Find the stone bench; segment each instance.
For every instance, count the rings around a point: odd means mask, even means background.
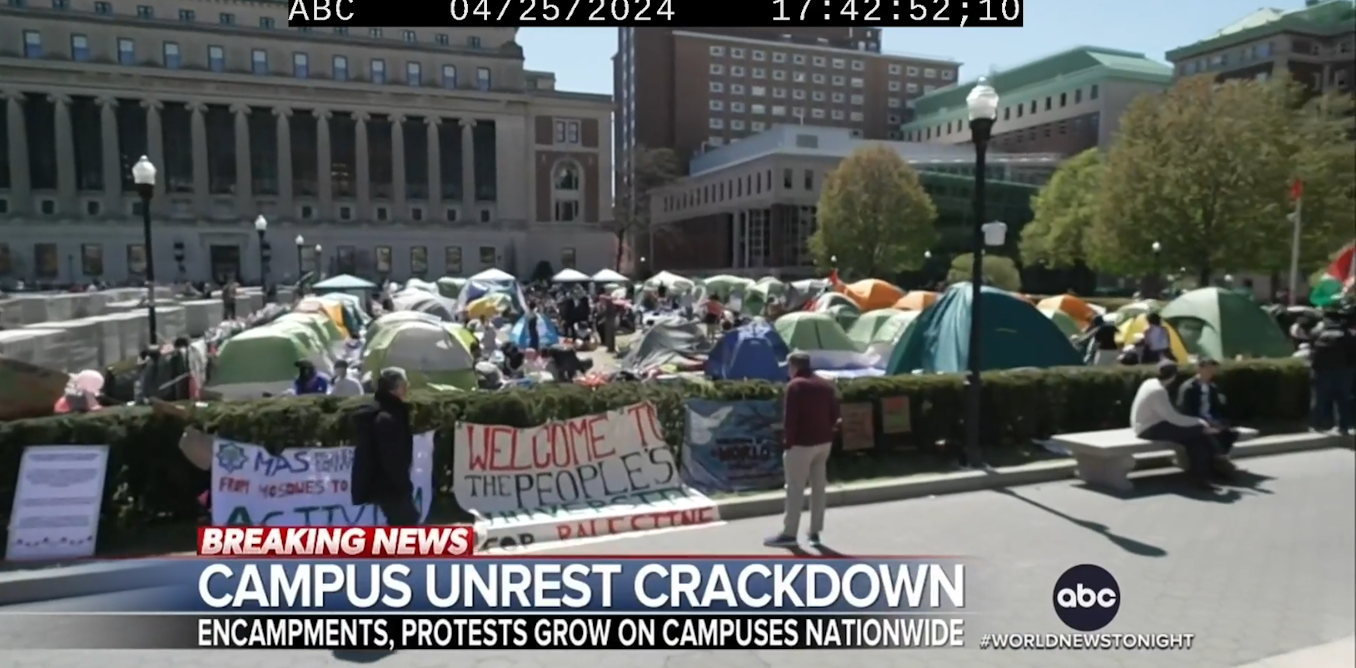
[[[1090,485],[1107,487],[1121,491],[1130,491],[1134,486],[1127,476],[1135,469],[1135,455],[1168,452],[1175,452],[1179,466],[1185,467],[1185,450],[1173,443],[1149,441],[1139,438],[1130,428],[1055,435],[1051,442],[1069,451],[1076,461],[1078,478]],[[1237,428],[1240,442],[1255,439],[1259,435],[1255,429]]]

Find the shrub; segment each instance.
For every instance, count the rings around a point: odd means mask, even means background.
[[[177,448],[185,423],[139,406],[97,412],[0,423],[0,533],[8,526],[22,450],[29,445],[109,444],[110,456],[100,534],[101,544],[160,523],[195,522],[201,512],[196,499],[208,486],[209,474],[192,467]],[[573,386],[542,386],[491,393],[415,393],[410,398],[416,431],[436,429],[435,480],[440,508],[456,508],[451,493],[452,426],[462,421],[523,427],[610,410],[646,400],[657,406],[668,441],[681,448],[685,399],[696,397],[719,400],[778,399],[783,386],[765,382],[720,382],[676,385],[617,383],[589,389]],[[1127,426],[1130,402],[1140,382],[1153,372],[1147,367],[1073,368],[984,373],[984,444],[1014,445],[1054,434]],[[274,450],[301,445],[334,446],[345,443],[349,414],[364,403],[362,398],[290,397],[212,404],[198,411],[193,419],[199,428],[238,440],[260,444]],[[877,436],[877,447],[857,456],[887,458],[921,447],[934,448],[940,443],[958,443],[963,438],[965,403],[964,379],[957,374],[856,379],[838,384],[844,402],[876,402],[885,397],[908,396],[913,431],[898,437]],[[1294,359],[1227,363],[1218,378],[1236,418],[1246,421],[1295,421],[1307,413],[1308,367]]]

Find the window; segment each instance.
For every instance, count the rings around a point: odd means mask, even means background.
[[[124,65],[135,65],[135,44],[133,40],[124,38],[117,39],[118,55],[118,63]]]
[[[732,130],[737,131],[743,131],[745,128],[745,121],[738,119],[733,119],[730,124]]]
[[[154,18],[154,11],[153,7],[146,5],[138,5],[136,8],[136,14],[138,18],[146,19],[150,19]]]
[[[902,106],[899,98],[892,97],[887,99],[887,106],[890,108],[898,108]]]
[[[222,25],[235,25],[236,21],[235,15],[231,13],[219,13],[219,23]]]
[[[766,52],[759,50],[753,50],[751,53],[752,60],[757,61],[766,61]]]
[[[843,86],[846,82],[846,77],[839,75],[835,75],[832,80],[834,86]],[[818,81],[815,83],[822,83],[822,81]]]
[[[900,82],[894,81],[890,81],[887,85],[888,90],[892,92],[898,92],[901,86]],[[911,88],[916,89],[916,84],[908,84]]]
[[[752,68],[752,77],[756,79],[762,79],[766,78],[766,70],[762,68]]]
[[[273,29],[275,26],[275,20],[271,17],[260,17],[259,22],[260,28],[265,29]]]
[[[1067,102],[1067,93],[1061,93],[1059,97],[1059,106],[1062,108],[1066,106]]]
[[[162,47],[163,63],[164,67],[168,69],[179,69],[182,64],[180,49],[179,44],[172,42],[165,42]]]
[[[724,73],[724,69],[723,65],[716,63],[711,63],[709,66],[709,73],[713,75],[721,75]]]
[[[836,109],[831,111],[831,117],[833,120],[840,121],[844,120],[846,114],[842,111]]]
[[[816,102],[821,102],[825,101],[826,97],[825,92],[816,90],[811,92],[811,99]]]
[[[851,104],[855,106],[859,106],[864,104],[864,95],[860,94],[852,94],[850,100]]]
[[[860,88],[864,86],[864,82],[863,78],[858,77],[854,77],[850,79],[850,83],[851,87]]]
[[[422,70],[420,62],[411,61],[407,62],[405,75],[407,85],[413,87],[419,87],[422,83]]]
[[[827,64],[827,59],[822,56],[815,56],[812,58],[813,66],[818,67],[823,67]]]
[[[783,188],[790,189],[794,187],[794,170],[790,169],[783,169]]]
[[[442,84],[445,89],[453,89],[457,88],[457,70],[455,66],[451,65],[442,65]]]
[[[293,74],[295,78],[304,79],[308,78],[309,74],[309,56],[305,53],[298,52],[293,54]]]
[[[580,121],[576,120],[555,120],[555,144],[562,144],[579,145],[581,142],[581,135],[580,131],[581,127]]]
[[[722,100],[710,100],[708,104],[709,110],[716,111],[724,111],[724,104]]]
[[[897,75],[901,74],[902,69],[900,65],[894,64],[888,65],[888,73],[891,75]]]
[[[1047,112],[1052,109],[1052,97],[1048,95],[1045,99],[1044,107]]]
[[[911,82],[906,84],[905,89],[906,93],[915,93],[919,92],[919,85],[915,83]]]
[[[813,170],[804,170],[803,177],[804,186],[805,190],[814,190],[814,174]]]
[[[489,91],[492,87],[491,70],[486,67],[478,67],[476,71],[477,77],[477,89],[483,91]]]
[[[771,114],[775,116],[784,116],[786,113],[786,107],[782,105],[773,105],[771,108]]]
[[[745,93],[745,89],[744,85],[740,84],[732,84],[730,88],[730,93],[733,95],[742,95]]]
[[[191,23],[196,20],[196,16],[195,11],[186,9],[180,9],[178,12],[178,17],[180,22]]]
[[[849,115],[849,120],[853,122],[862,122],[864,119],[864,114],[859,111],[852,111]]]
[[[1082,99],[1082,89],[1076,89],[1074,92],[1074,103],[1076,104],[1081,103]]]
[[[772,61],[775,63],[782,63],[786,62],[786,54],[781,52],[772,52]]]
[[[817,119],[823,119],[825,116],[825,110],[818,108],[811,108],[811,114],[812,118]]]
[[[252,52],[252,70],[255,75],[267,75],[269,72],[268,55],[267,51],[260,49],[254,49]]]
[[[94,3],[94,10],[97,15],[110,15],[114,12],[111,3],[103,0]]]
[[[41,58],[43,53],[42,50],[41,35],[38,31],[26,30],[23,32],[24,42],[24,56],[27,58]]]
[[[930,93],[934,91],[936,87],[933,85],[923,85],[923,93]]]
[[[707,144],[711,146],[720,146],[724,144],[724,138],[717,136],[709,136],[707,142]]]
[[[74,62],[85,62],[89,59],[90,54],[87,36],[82,34],[73,34],[71,37],[71,57]]]
[[[730,51],[731,58],[740,59],[744,58],[744,49],[740,48],[732,48]]]
[[[372,59],[370,62],[370,81],[375,84],[384,84],[386,80],[385,60],[381,59]]]
[[[743,113],[745,110],[745,104],[742,102],[732,102],[730,106],[732,112],[737,113]]]
[[[806,60],[805,56],[801,54],[793,54],[792,59],[793,64],[800,65],[805,64]]]
[[[750,106],[750,113],[760,115],[766,114],[766,109],[765,105],[761,104],[754,104]]]
[[[805,72],[791,72],[791,81],[798,83],[805,83]]]
[[[923,71],[923,77],[929,79],[936,78],[936,70],[932,68],[925,68]]]
[[[1094,84],[1090,87],[1089,99],[1094,100],[1098,99],[1099,95],[1099,86]]]
[[[777,99],[783,99],[786,97],[787,93],[786,89],[782,88],[773,88],[772,92],[772,96]]]
[[[786,80],[786,72],[783,70],[774,70],[772,73],[773,77],[772,78],[777,81],[782,81]]]
[[[740,77],[745,76],[745,68],[741,66],[732,66],[730,72],[731,76]]]
[[[708,122],[709,128],[714,129],[724,129],[724,124],[723,119],[719,118],[710,118]]]
[[[851,64],[851,69],[854,71],[864,71],[865,65],[863,61],[858,60],[854,60]]]
[[[450,42],[448,34],[443,33],[435,34],[435,44],[442,46],[448,46]]]
[[[383,33],[381,28],[369,28],[369,37],[376,39],[382,38]]]
[[[335,55],[332,60],[332,68],[334,81],[347,81],[349,78],[349,65],[347,57],[342,55]]]
[[[415,31],[409,30],[403,30],[402,33],[402,40],[408,43],[413,43],[417,42],[417,36]]]
[[[725,55],[724,47],[720,46],[713,46],[715,45],[709,47],[709,55],[717,57],[721,57]]]
[[[482,48],[482,39],[478,36],[469,36],[467,39],[467,43],[470,48]]]
[[[208,45],[208,61],[209,69],[214,72],[223,72],[225,69],[225,62],[224,47],[215,45]]]
[[[802,89],[792,89],[792,99],[799,100],[804,100],[806,97],[806,92]]]
[[[752,86],[750,89],[750,95],[755,96],[761,97],[766,95],[766,87],[762,86]]]
[[[833,69],[845,69],[847,65],[845,59],[839,58],[834,58],[831,62]]]
[[[907,76],[911,76],[911,77],[919,75],[919,68],[912,66],[908,66],[906,69]]]
[[[579,219],[581,212],[582,188],[582,174],[578,165],[572,161],[562,161],[553,169],[552,182],[552,188],[554,220],[558,222],[571,222]]]
[[[956,72],[949,70],[943,70],[941,73],[941,79],[947,81],[953,80]]]
[[[840,92],[836,92],[832,94],[831,98],[834,103],[839,104],[846,102],[846,95]]]

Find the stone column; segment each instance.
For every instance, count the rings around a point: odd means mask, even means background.
[[[370,119],[370,114],[363,112],[356,112],[354,116],[355,124],[355,172],[357,207],[357,219],[361,221],[372,221],[372,204],[370,166],[370,153],[367,123]]]
[[[427,142],[428,204],[427,220],[434,222],[445,222],[444,208],[442,203],[439,128],[442,119],[434,115],[425,117]]]
[[[278,185],[278,209],[281,216],[287,219],[296,217],[293,200],[293,186],[290,123],[289,119],[292,114],[292,109],[285,107],[276,107],[272,110],[277,120],[276,138],[278,167],[277,171]]]
[[[234,118],[234,127],[236,186],[235,190],[237,213],[243,215],[253,213],[256,209],[253,199],[249,124],[250,106],[239,104],[231,107]]]
[[[478,220],[474,211],[475,195],[475,171],[473,129],[476,122],[472,119],[461,119],[462,145],[462,178],[463,182],[462,191],[463,215],[470,220]]]
[[[406,196],[406,178],[404,137],[403,128],[404,116],[399,114],[390,114],[391,123],[392,159],[392,199],[393,203],[392,220],[408,220],[408,204]]]
[[[331,141],[329,123],[331,112],[327,110],[314,110],[317,126],[317,166],[319,209],[319,218],[327,220],[332,218],[332,202],[333,198],[332,177],[333,164],[331,149]]]
[[[206,216],[210,209],[209,166],[208,168],[208,141],[205,120],[206,107],[202,103],[190,102],[187,106],[191,116],[191,137],[193,193],[194,211],[197,216]]]
[[[54,107],[55,144],[57,167],[57,178],[58,212],[66,214],[77,215],[81,213],[76,190],[75,155],[70,111],[71,99],[64,95],[49,95],[48,100]]]
[[[165,186],[164,169],[163,134],[160,112],[164,105],[160,100],[142,100],[142,105],[146,110],[147,156],[160,173],[155,188],[156,197],[152,200],[152,213],[161,214],[168,208],[167,197],[164,196],[167,191]]]
[[[26,122],[24,115],[24,97],[21,91],[6,91],[4,95],[7,107],[8,154],[10,166],[10,202],[11,212],[15,214],[28,213],[31,209],[31,189]]]
[[[103,97],[97,99],[100,109],[102,155],[104,187],[104,215],[115,216],[123,214],[122,184],[123,178],[117,119],[117,98]]]

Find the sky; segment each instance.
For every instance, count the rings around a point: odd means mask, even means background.
[[[1301,7],[1304,0],[1283,0],[1271,5],[1260,4],[1265,0],[1133,0],[1125,3],[1102,0],[1036,0],[1027,9],[1025,0],[1016,0],[1024,3],[1024,28],[884,28],[882,51],[945,57],[962,62],[961,81],[968,81],[986,73],[993,67],[1005,69],[1080,45],[1106,47],[1138,52],[1162,62],[1167,51],[1200,40],[1266,5],[1289,10]],[[556,72],[558,90],[612,94],[611,58],[617,46],[616,28],[521,28],[517,41],[524,49],[528,69]]]

